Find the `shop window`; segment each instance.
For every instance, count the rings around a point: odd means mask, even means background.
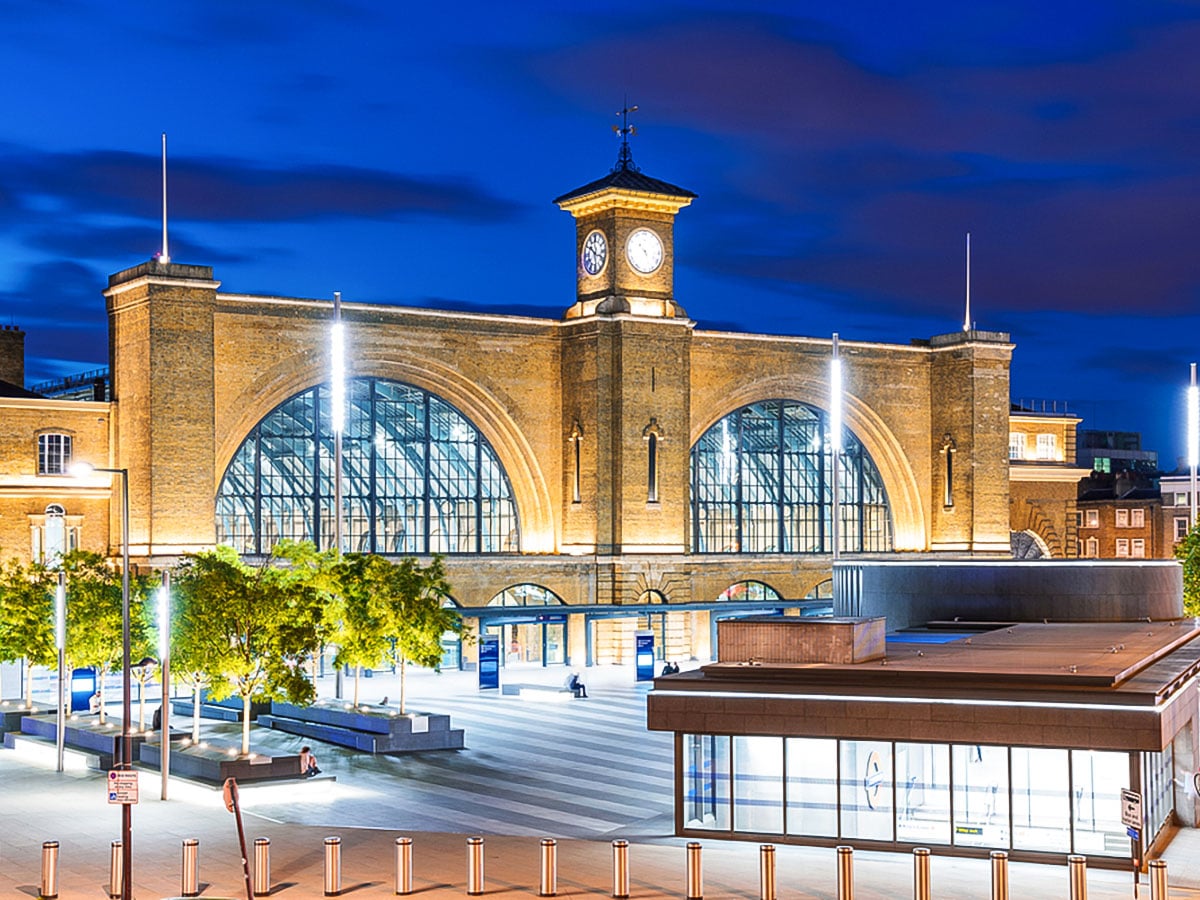
[[[1011,751],[1012,786],[1013,848],[1052,852],[1070,852],[1071,814],[1068,750],[1013,747]]]
[[[955,845],[973,847],[1007,847],[1009,843],[1009,785],[1007,748],[977,745],[956,745],[951,748],[954,790],[953,802],[954,814],[952,839]]]
[[[1129,780],[1129,753],[1071,750],[1074,809],[1074,852],[1088,855],[1129,856],[1129,839],[1121,820],[1121,789]]]
[[[733,738],[733,787],[734,831],[779,834],[783,833],[783,737],[737,736]]]
[[[842,837],[887,841],[894,840],[894,816],[893,812],[894,780],[891,742],[842,740],[839,747],[841,779],[840,789]]]
[[[837,803],[838,799],[838,758],[837,741],[832,739],[786,738],[786,762],[787,834],[835,837],[838,833]]]
[[[683,750],[685,757],[684,790],[684,816],[686,828],[728,831],[730,827],[730,738],[726,736],[695,734],[684,734],[683,739]]]
[[[72,460],[72,438],[69,434],[55,433],[46,433],[38,436],[38,475],[57,475],[66,474]]]
[[[950,844],[950,765],[949,746],[943,745],[897,743],[895,747],[896,771],[897,840],[906,842]]]

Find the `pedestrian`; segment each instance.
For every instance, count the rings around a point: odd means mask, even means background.
[[[573,693],[574,697],[579,698],[587,698],[588,696],[585,686],[580,677],[578,672],[573,672],[567,680],[567,686]]]

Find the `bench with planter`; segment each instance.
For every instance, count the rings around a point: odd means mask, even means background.
[[[272,702],[270,714],[258,716],[258,725],[369,753],[383,754],[452,749],[462,749],[464,745],[464,730],[450,727],[449,715],[420,713],[402,714],[392,707],[360,705],[356,707],[339,701],[320,701],[307,707],[281,702]]]
[[[517,696],[523,699],[528,699],[558,702],[569,700],[574,697],[574,693],[571,689],[561,685],[531,684],[506,684],[502,685],[501,691],[503,695]]]
[[[239,747],[233,744],[225,744],[203,741],[197,744],[185,741],[172,741],[170,757],[170,774],[216,785],[231,777],[236,778],[239,784],[290,779],[303,779],[298,754],[271,756],[254,753],[242,758],[238,753]],[[158,770],[161,758],[161,747],[157,741],[146,741],[140,745],[139,763],[144,767]]]

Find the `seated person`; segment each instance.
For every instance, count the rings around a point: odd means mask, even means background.
[[[569,690],[571,690],[576,698],[586,698],[588,697],[585,685],[580,678],[578,672],[574,672],[569,677],[566,685]]]
[[[100,695],[98,691],[89,697],[89,713],[94,714],[99,713],[101,704]]]
[[[306,745],[302,747],[299,756],[299,765],[301,774],[305,777],[311,777],[321,773],[315,756],[311,751],[311,747]]]

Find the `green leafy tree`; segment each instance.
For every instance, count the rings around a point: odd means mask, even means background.
[[[312,541],[283,540],[276,544],[272,551],[273,557],[285,564],[278,576],[284,580],[306,586],[315,591],[321,602],[324,612],[317,626],[318,645],[316,651],[310,658],[310,679],[316,683],[319,660],[326,647],[337,644],[339,601],[336,569],[340,557],[335,549],[319,550]]]
[[[33,687],[33,666],[52,668],[57,665],[57,652],[54,642],[54,594],[57,579],[54,573],[39,565],[24,567],[14,558],[0,565],[0,661],[13,662],[22,659],[26,660],[24,693],[26,705],[32,705]]]
[[[190,557],[177,578],[175,592],[181,616],[179,647],[189,666],[200,666],[209,681],[211,695],[218,700],[237,695],[243,702],[242,755],[250,753],[250,705],[254,698],[310,704],[316,693],[303,668],[303,661],[318,647],[322,605],[316,590],[279,566],[274,554],[258,567],[246,565],[230,547],[219,548]]]
[[[397,592],[403,588],[397,566],[380,556],[360,554],[347,554],[335,566],[336,589],[330,595],[327,616],[333,624],[332,641],[338,648],[334,661],[335,666],[351,665],[355,672],[353,703],[358,705],[362,670],[382,665],[389,660],[393,649],[394,617],[393,609]]]
[[[420,566],[415,558],[407,557],[395,564],[386,593],[378,598],[387,611],[388,629],[395,640],[395,652],[400,668],[400,712],[406,713],[406,665],[410,663],[439,672],[442,658],[442,639],[447,633],[462,634],[462,619],[453,608],[442,606],[450,591],[442,558],[435,556],[428,566]]]
[[[67,604],[66,651],[67,671],[88,666],[95,668],[100,696],[100,722],[106,722],[104,686],[107,674],[123,663],[123,589],[121,573],[110,565],[101,554],[76,549],[62,556],[61,565],[66,574]],[[138,660],[147,655],[150,648],[150,625],[147,614],[148,579],[130,575],[130,630],[131,660]]]
[[[1188,616],[1200,616],[1200,525],[1191,529],[1185,539],[1175,546],[1175,558],[1181,562],[1183,567],[1184,614]]]

